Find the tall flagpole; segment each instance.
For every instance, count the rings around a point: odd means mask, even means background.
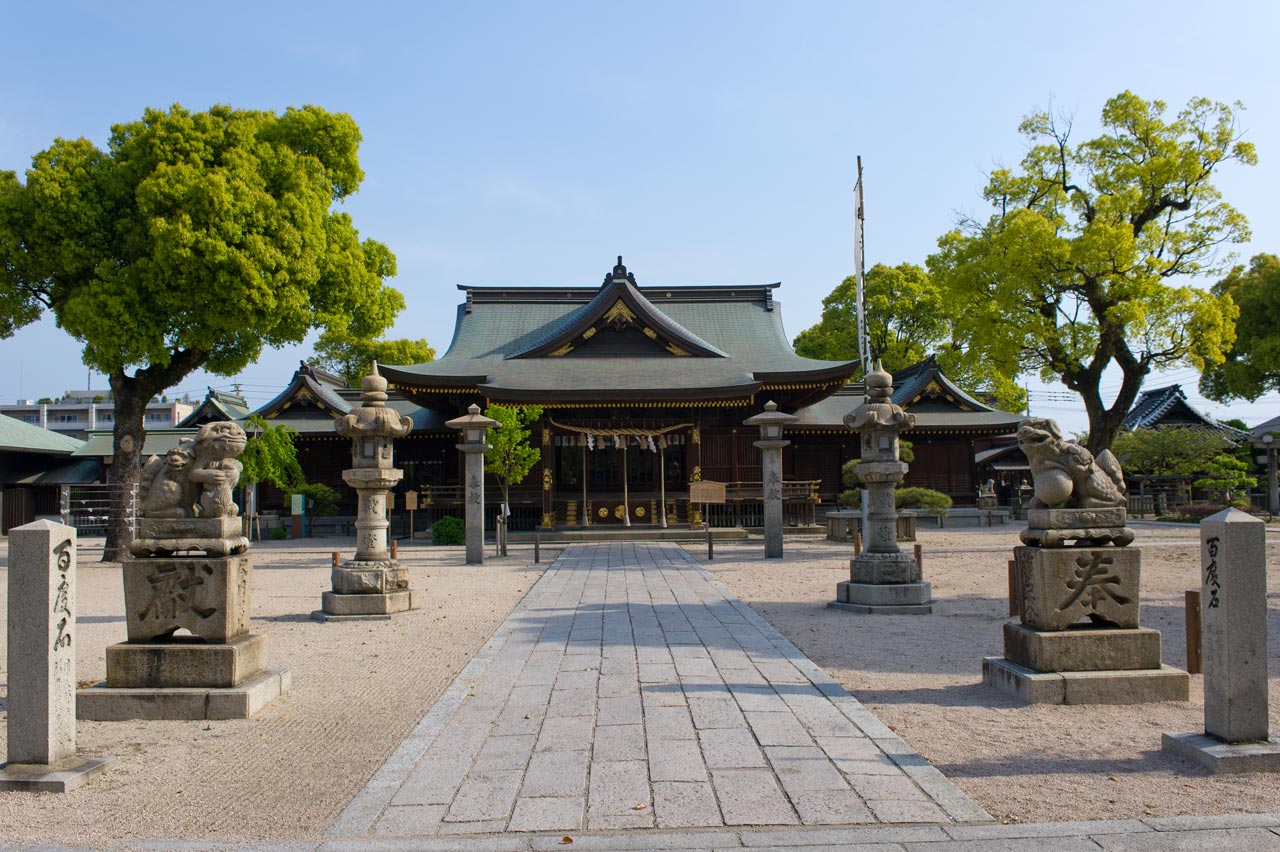
[[[860,154],[857,158],[857,182],[855,186],[856,208],[854,242],[858,347],[861,360],[861,370],[864,377],[872,370],[866,327],[865,302],[864,243],[863,227],[864,223],[864,202],[862,165]],[[869,494],[864,482],[861,494],[862,517],[861,522],[863,542],[870,542]]]
[[[855,186],[856,206],[854,241],[858,351],[862,361],[861,368],[864,375],[870,371],[871,367],[869,345],[866,326],[865,307],[864,235],[864,201],[862,167],[860,154],[857,158],[857,182]]]

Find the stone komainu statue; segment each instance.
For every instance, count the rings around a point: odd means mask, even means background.
[[[196,455],[194,442],[184,441],[161,456],[153,456],[141,470],[138,492],[140,515],[144,517],[176,519],[190,517],[195,499],[195,489],[189,478],[191,467]]]
[[[1017,433],[1019,445],[1029,460],[1034,484],[1034,495],[1029,505],[1033,508],[1088,508],[1122,507],[1126,505],[1124,478],[1119,463],[1110,450],[1104,450],[1095,458],[1086,448],[1071,440],[1064,439],[1056,421],[1033,417],[1023,422]]]
[[[202,426],[194,441],[184,441],[161,456],[152,457],[142,469],[139,485],[140,517],[163,519],[234,517],[239,513],[232,494],[244,466],[235,458],[244,450],[246,439],[243,429],[235,422],[211,422]]]

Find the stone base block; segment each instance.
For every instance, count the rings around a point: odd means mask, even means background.
[[[68,792],[83,785],[104,771],[115,760],[111,758],[88,758],[74,756],[54,765],[36,764],[6,764],[0,767],[0,791],[41,792]]]
[[[1230,744],[1202,733],[1166,733],[1161,736],[1163,749],[1198,764],[1216,774],[1255,772],[1280,773],[1280,738],[1272,736],[1265,742]]]
[[[129,560],[123,563],[127,637],[133,643],[146,642],[165,637],[182,627],[211,643],[223,643],[249,632],[252,559],[248,556]]]
[[[909,584],[918,582],[921,574],[913,556],[902,552],[890,553],[878,553],[865,551],[850,561],[850,582],[857,584]]]
[[[1038,672],[1061,672],[1159,669],[1161,665],[1161,641],[1159,631],[1150,628],[1122,629],[1099,628],[1082,625],[1059,631],[1043,631],[1013,623],[1004,623],[1004,645],[1005,659]]]
[[[242,534],[243,518],[237,516],[205,518],[140,518],[134,540],[129,547],[134,557],[145,558],[155,556],[164,557],[180,552],[193,551],[213,556],[225,556],[243,553],[250,544]]]
[[[419,608],[416,593],[411,590],[406,590],[382,594],[340,594],[333,592],[322,593],[322,608],[319,615],[344,617],[367,616],[384,617],[394,613],[403,612]],[[317,620],[328,620],[317,615],[313,613]]]
[[[1063,630],[1084,618],[1116,628],[1130,629],[1139,627],[1140,551],[1136,548],[1046,548],[1021,546],[1014,548],[1015,566],[1022,595],[1021,620],[1024,625],[1042,630]]]
[[[901,615],[906,614],[932,614],[931,582],[873,584],[850,582],[842,582],[837,585],[837,600],[829,603],[828,607],[865,614]]]
[[[362,561],[349,561],[332,569],[331,582],[333,592],[342,595],[357,595],[380,594],[407,590],[409,585],[409,570],[397,562],[388,560],[384,562]]]
[[[983,681],[989,686],[1026,703],[1066,704],[1138,704],[1165,701],[1188,701],[1190,678],[1186,672],[1162,665],[1159,669],[1128,671],[1039,672],[1002,658],[988,657],[983,660]]]
[[[160,643],[123,643],[107,647],[106,660],[107,685],[112,688],[152,688],[185,687],[227,688],[237,686],[266,669],[266,637],[260,634],[248,634],[224,644],[210,644],[197,641],[172,641]]]
[[[121,721],[134,719],[157,720],[220,720],[249,718],[291,688],[291,673],[284,669],[269,669],[235,687],[219,689],[199,688],[114,688],[103,685],[77,691],[77,719],[93,721]]]

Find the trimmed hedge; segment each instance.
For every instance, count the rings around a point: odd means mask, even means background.
[[[432,539],[434,545],[457,545],[465,542],[465,524],[463,520],[450,516],[443,516],[435,522],[432,528]]]

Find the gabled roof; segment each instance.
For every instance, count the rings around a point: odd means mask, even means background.
[[[7,451],[63,455],[70,455],[85,443],[80,440],[31,424],[0,413],[0,451]]]
[[[211,421],[239,421],[249,416],[251,409],[245,398],[239,395],[217,390],[210,387],[204,400],[176,426],[181,427],[198,426]]]
[[[253,413],[259,415],[275,424],[282,424],[302,434],[334,434],[334,419],[360,406],[360,389],[349,387],[341,377],[316,368],[304,361],[295,372],[288,385],[280,394]],[[441,413],[421,406],[392,391],[386,404],[414,421],[414,431],[447,431],[444,425],[445,416]]]
[[[1190,405],[1179,384],[1143,391],[1123,421],[1123,428],[1129,430],[1154,428],[1164,426],[1200,426],[1222,432],[1237,440],[1246,438],[1248,433],[1222,423],[1199,411]]]
[[[253,413],[268,419],[275,419],[282,411],[300,403],[309,404],[332,416],[337,416],[347,413],[353,405],[341,395],[341,390],[351,390],[339,376],[320,370],[302,360],[290,382],[280,394]]]
[[[726,353],[707,343],[666,315],[638,290],[633,272],[628,272],[619,255],[618,262],[593,299],[585,305],[546,327],[541,337],[505,357],[510,359],[545,356],[560,357],[577,350],[593,337],[602,326],[609,325],[619,330],[627,326],[636,328],[654,343],[654,348],[672,356],[727,357]]]
[[[959,388],[944,374],[932,355],[922,361],[893,373],[893,400],[916,418],[915,431],[965,431],[991,433],[1015,430],[1025,416],[994,408]],[[861,383],[850,383],[828,398],[796,412],[800,418],[795,427],[825,428],[843,427],[843,416],[863,402],[866,393]]]
[[[854,371],[857,362],[824,361],[799,357],[791,348],[771,292],[779,285],[639,287],[620,262],[601,287],[461,287],[467,300],[459,306],[453,339],[448,351],[437,361],[416,365],[379,367],[395,388],[421,401],[430,396],[472,394],[496,401],[523,402],[650,403],[719,401],[723,404],[746,404],[756,392],[771,391],[783,406],[820,398],[842,385]]]

